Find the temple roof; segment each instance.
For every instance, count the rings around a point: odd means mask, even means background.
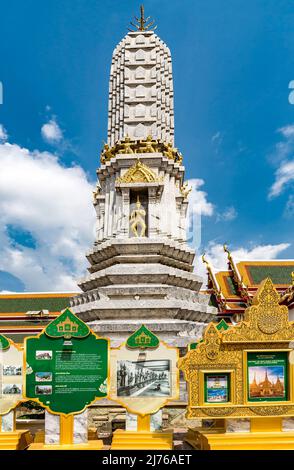
[[[281,297],[281,303],[290,306],[294,305],[294,260],[248,261],[241,261],[237,262],[233,257],[225,244],[223,250],[227,253],[228,263],[228,270],[224,271],[216,271],[203,256],[203,262],[206,264],[208,276],[208,289],[206,293],[211,295],[211,304],[217,306],[220,315],[225,317],[244,312],[245,308],[251,305],[252,299],[262,281],[266,278],[270,278]]]
[[[62,310],[69,306],[70,299],[78,293],[67,293],[16,293],[0,294],[0,333],[7,336],[17,343],[22,343],[26,336],[36,335],[42,331],[43,327],[56,318]]]

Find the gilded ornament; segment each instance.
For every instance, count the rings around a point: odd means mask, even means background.
[[[224,329],[218,328],[214,323],[210,323],[204,333],[202,341],[198,341],[197,348],[188,351],[185,357],[181,358],[178,365],[183,372],[188,385],[189,396],[187,418],[204,418],[208,416],[215,419],[223,417],[246,418],[261,416],[290,416],[294,411],[293,400],[292,379],[289,379],[289,397],[284,397],[279,401],[272,401],[263,406],[259,400],[253,401],[249,396],[250,391],[247,377],[248,371],[247,356],[249,351],[263,354],[280,352],[291,353],[289,342],[294,341],[294,322],[288,320],[288,308],[279,304],[280,297],[269,277],[262,282],[253,301],[253,305],[246,309],[244,320],[240,324]],[[206,376],[210,371],[214,374],[230,374],[229,386],[227,396],[227,401],[215,404],[207,401],[205,392]],[[293,377],[292,362],[288,357],[289,377]]]
[[[95,191],[93,191],[93,199],[95,203],[97,199],[97,198],[101,193],[101,187],[99,183],[98,181],[95,189]]]
[[[283,415],[288,413],[293,410],[293,406],[265,406],[263,407],[261,406],[257,407],[252,407],[248,408],[256,415],[265,416],[270,416]]]
[[[116,183],[146,183],[161,182],[162,179],[156,176],[154,172],[146,165],[137,160],[134,166],[133,166],[121,177],[116,179]]]
[[[140,18],[136,17],[134,17],[134,22],[130,22],[131,26],[136,29],[127,28],[132,32],[137,31],[144,31],[149,30],[153,31],[158,27],[154,25],[154,21],[153,19],[152,21],[150,16],[146,18],[145,17],[144,7],[142,4],[140,7]]]
[[[146,229],[146,225],[145,221],[146,213],[145,208],[141,207],[141,203],[138,195],[136,205],[136,209],[133,210],[130,217],[130,225],[131,231],[134,235],[136,237],[144,237],[145,235]],[[140,228],[140,233],[139,235],[138,229]]]
[[[138,140],[133,140],[127,134],[122,140],[117,142],[111,149],[108,144],[105,144],[101,153],[100,160],[103,165],[112,158],[119,154],[147,153],[161,153],[165,156],[172,160],[176,163],[182,163],[183,157],[181,153],[177,149],[173,148],[171,143],[168,144],[163,141],[159,139],[154,139],[149,135],[144,141]]]
[[[190,187],[188,187],[188,182],[185,182],[181,188],[180,187],[180,191],[184,199],[187,199],[189,195],[192,190],[192,188]]]
[[[207,329],[205,333],[205,338],[206,354],[207,358],[211,360],[215,360],[218,358],[219,354],[220,347],[221,341],[219,333],[216,327],[212,322]]]

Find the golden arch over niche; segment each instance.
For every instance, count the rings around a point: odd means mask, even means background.
[[[149,183],[158,182],[162,180],[157,177],[155,173],[147,166],[143,164],[140,160],[137,160],[135,164],[121,177],[116,180],[116,183]]]

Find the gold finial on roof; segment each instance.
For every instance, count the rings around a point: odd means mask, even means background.
[[[135,23],[131,22],[130,23],[135,29],[135,30],[128,28],[130,32],[139,31],[154,30],[158,27],[157,26],[153,26],[154,24],[154,20],[150,20],[150,16],[146,18],[145,19],[144,7],[142,4],[140,7],[140,18],[134,17],[135,21]]]
[[[226,253],[230,256],[231,256],[231,252],[230,252],[226,243],[224,243],[223,248]]]
[[[205,263],[207,267],[209,266],[209,262],[208,261],[205,257],[206,253],[203,253],[202,255],[202,259],[203,263]]]

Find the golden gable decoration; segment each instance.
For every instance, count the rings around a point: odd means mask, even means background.
[[[190,419],[199,418],[247,418],[266,417],[270,416],[279,419],[283,416],[294,416],[294,374],[293,347],[291,343],[294,339],[294,322],[289,321],[287,307],[279,304],[280,297],[271,280],[267,278],[261,284],[253,301],[253,305],[246,309],[244,321],[225,330],[218,329],[216,323],[210,323],[204,333],[203,341],[199,341],[196,348],[189,350],[187,354],[179,360],[178,366],[184,373],[184,377],[188,384],[188,404],[186,417]]]
[[[68,333],[73,333],[78,331],[78,324],[75,322],[71,321],[69,317],[68,316],[65,320],[57,324],[57,327],[59,332]]]
[[[280,296],[276,290],[270,278],[267,278],[261,285],[256,294],[253,300],[253,305],[249,307],[245,310],[244,319],[240,324],[233,328],[230,328],[223,337],[223,342],[227,343],[244,342],[271,342],[290,341],[294,339],[294,324],[288,320],[288,310],[287,306],[279,304],[280,300]]]
[[[116,179],[116,183],[120,184],[122,183],[126,184],[133,183],[150,183],[161,182],[162,178],[157,177],[155,173],[148,166],[144,164],[138,159],[134,165],[121,177]]]
[[[136,337],[135,342],[138,346],[145,345],[150,345],[151,343],[151,338],[143,332],[138,336]]]
[[[221,337],[215,325],[212,322],[206,330],[204,335],[206,346],[206,355],[208,359],[213,360],[217,359],[219,355],[220,346],[221,342]]]

